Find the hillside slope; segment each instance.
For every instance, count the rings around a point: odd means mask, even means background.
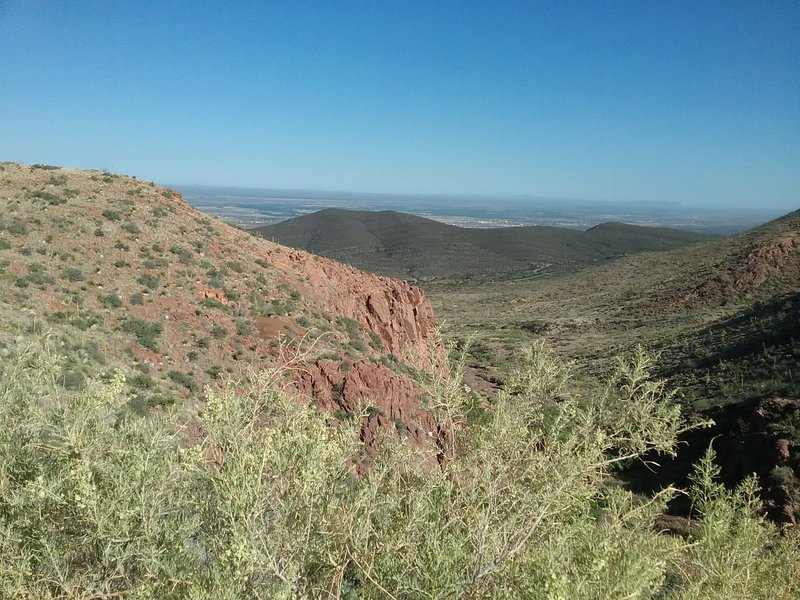
[[[433,310],[421,291],[403,282],[375,276],[329,260],[268,242],[198,212],[177,193],[132,178],[101,172],[1,163],[0,176],[0,350],[6,355],[16,352],[34,337],[49,331],[63,364],[62,383],[65,388],[82,388],[89,374],[118,368],[127,374],[132,411],[179,402],[194,410],[202,404],[202,387],[228,377],[237,380],[247,371],[274,362],[291,362],[296,370],[295,387],[332,411],[354,411],[363,397],[374,401],[378,408],[364,423],[365,436],[380,426],[405,428],[410,436],[426,440],[437,425],[419,406],[420,391],[405,373],[403,362],[413,362],[430,369],[434,322]]]
[[[642,251],[667,250],[708,239],[705,235],[675,230],[610,223],[597,226],[585,231],[545,226],[481,229],[461,228],[420,217],[392,211],[353,211],[341,209],[327,209],[254,230],[265,238],[333,258],[376,273],[407,278],[458,277],[487,274],[530,271],[546,264],[583,263],[611,258]]]
[[[718,425],[690,436],[678,462],[663,469],[661,483],[672,482],[687,474],[689,465],[715,438],[727,483],[734,483],[753,471],[759,475],[771,514],[783,520],[800,520],[800,279],[800,210],[747,232],[663,253],[645,253],[626,257],[596,268],[551,279],[494,280],[491,286],[479,281],[473,286],[428,286],[438,314],[450,324],[449,334],[464,337],[479,330],[481,358],[489,375],[502,378],[503,357],[512,357],[521,342],[542,335],[559,347],[561,353],[598,375],[606,372],[619,356],[640,344],[659,354],[658,374],[678,388],[688,417],[712,417]],[[455,315],[467,313],[471,317],[456,321]]]

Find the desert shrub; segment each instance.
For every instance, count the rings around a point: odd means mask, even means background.
[[[230,288],[226,286],[223,286],[220,288],[226,298],[227,299],[233,302],[238,301],[241,296],[235,289]]]
[[[370,330],[368,333],[370,338],[371,346],[376,349],[381,350],[384,346],[383,341],[379,335],[375,332]]]
[[[194,381],[192,377],[188,374],[181,371],[172,370],[167,373],[168,378],[174,382],[186,388],[190,391],[197,391],[197,385]]]
[[[206,370],[206,374],[212,379],[218,379],[222,375],[223,371],[222,367],[216,366],[212,366]]]
[[[231,309],[228,305],[221,302],[215,298],[208,296],[210,297],[203,298],[199,303],[201,307],[207,308],[211,308],[220,310],[226,312],[230,311]]]
[[[146,348],[154,351],[158,351],[158,339],[163,329],[160,323],[156,322],[149,322],[136,318],[128,318],[121,323],[120,330],[134,334],[139,344]]]
[[[357,321],[346,317],[341,317],[338,321],[343,325],[349,337],[358,337],[360,330],[360,326]]]
[[[49,178],[47,183],[51,185],[58,186],[65,185],[68,180],[67,176],[63,174],[58,175],[53,175]]]
[[[236,319],[236,334],[239,336],[247,336],[251,334],[253,329],[253,324],[250,320],[242,318]]]
[[[69,320],[70,323],[81,331],[85,331],[96,325],[102,324],[103,320],[101,316],[90,311],[82,309],[70,315]]]
[[[151,389],[156,386],[156,382],[151,376],[146,373],[137,373],[129,379],[130,385],[135,388],[140,389]]]
[[[75,282],[82,281],[85,279],[83,272],[79,269],[72,267],[64,269],[63,274],[64,278],[71,282]]]
[[[696,466],[693,476],[694,484],[690,491],[695,509],[701,517],[700,524],[691,534],[687,551],[677,557],[671,594],[666,596],[692,599],[731,598],[774,598],[787,599],[800,597],[800,530],[780,531],[776,525],[768,522],[760,515],[761,503],[755,476],[746,479],[734,490],[728,490],[720,481],[720,468],[715,462],[715,454],[710,448]]]
[[[66,201],[58,195],[42,190],[34,192],[31,194],[33,198],[39,199],[51,205],[58,205],[63,203]]]
[[[28,273],[27,278],[33,283],[40,286],[55,284],[55,278],[47,273],[43,265],[39,263],[32,263],[28,265]]]
[[[122,219],[122,216],[120,212],[111,209],[103,210],[101,214],[107,219],[111,221],[118,221]]]
[[[368,407],[335,424],[330,416],[284,392],[282,370],[269,368],[243,382],[209,392],[205,411],[198,417],[205,437],[193,447],[185,448],[171,411],[139,417],[125,409],[124,381],[120,373],[108,384],[90,383],[84,391],[66,396],[51,374],[59,372],[51,354],[35,347],[0,365],[0,596],[11,598],[111,597],[218,598],[303,598],[307,597],[396,598],[797,598],[800,542],[795,532],[783,536],[757,516],[753,482],[731,493],[718,484],[710,456],[700,464],[693,494],[701,522],[688,540],[657,533],[653,524],[671,491],[644,500],[606,482],[609,471],[620,458],[654,450],[672,451],[681,424],[671,405],[652,393],[660,385],[638,377],[647,371],[639,356],[620,365],[597,403],[562,393],[567,374],[543,347],[523,355],[514,390],[502,391],[479,426],[460,426],[428,449],[407,443],[404,437],[386,431],[365,475],[354,476],[353,459],[364,454],[357,432]],[[436,414],[457,416],[465,404],[458,357],[454,378],[430,374],[426,381]],[[634,398],[650,408],[642,414],[623,405]]]
[[[179,263],[186,265],[190,265],[194,263],[194,259],[192,253],[192,251],[185,247],[175,244],[170,248],[170,252],[175,255],[179,256]]]
[[[154,269],[166,267],[169,263],[168,259],[162,258],[158,258],[156,259],[152,258],[148,258],[142,262],[142,267],[146,269]]]
[[[240,274],[243,272],[244,268],[242,264],[240,262],[236,261],[227,261],[226,264],[227,268],[235,272]]]
[[[87,358],[101,365],[106,363],[105,353],[95,341],[89,340],[80,345],[80,349]]]
[[[16,235],[23,236],[28,234],[28,228],[27,224],[23,221],[16,219],[5,225],[5,229],[11,234]]]
[[[153,290],[158,288],[160,283],[159,277],[153,275],[147,274],[142,274],[137,280],[137,282],[146,287]]]
[[[120,297],[115,293],[104,295],[98,295],[98,300],[100,304],[106,308],[111,309],[116,309],[122,307],[122,301]]]
[[[144,296],[141,292],[137,292],[133,294],[132,294],[130,298],[130,301],[131,305],[143,305],[144,303]]]
[[[63,387],[72,390],[80,390],[84,388],[86,384],[86,379],[84,375],[80,370],[72,368],[65,368],[62,372],[60,383]]]

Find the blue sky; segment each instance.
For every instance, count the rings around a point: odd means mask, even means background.
[[[0,159],[107,169],[161,182],[404,193],[530,194],[591,199],[675,201],[691,205],[794,209],[800,207],[800,5],[797,1],[715,2],[570,2],[372,1],[358,2],[169,2],[0,0]]]

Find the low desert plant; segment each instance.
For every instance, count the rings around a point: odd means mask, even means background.
[[[136,336],[138,343],[144,347],[154,351],[158,351],[158,339],[163,329],[160,323],[156,322],[148,322],[144,320],[136,318],[127,318],[121,323],[120,328],[123,331],[132,333]]]
[[[58,385],[59,362],[47,344],[19,350],[0,367],[0,596],[9,598],[116,597],[149,598],[585,598],[797,598],[800,543],[796,534],[781,535],[757,515],[753,481],[733,493],[719,485],[710,455],[700,463],[693,495],[701,521],[688,540],[658,533],[653,525],[672,491],[641,499],[609,483],[607,475],[620,458],[657,450],[671,451],[682,425],[668,401],[662,408],[639,357],[620,365],[599,402],[555,392],[566,375],[542,346],[524,355],[515,388],[500,393],[480,425],[458,424],[446,434],[454,451],[442,461],[440,445],[416,446],[395,432],[385,431],[364,475],[354,475],[354,461],[364,450],[356,432],[370,412],[367,407],[341,422],[285,392],[281,368],[250,375],[245,382],[208,392],[206,409],[198,417],[203,439],[188,447],[174,412],[168,409],[142,416],[125,409],[124,376],[70,394]],[[428,389],[444,392],[432,401],[439,414],[457,415],[464,404],[457,375],[428,377]],[[633,397],[651,405],[645,414],[624,405]],[[531,370],[547,377],[545,382],[532,382]]]

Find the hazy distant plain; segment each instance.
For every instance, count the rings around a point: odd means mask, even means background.
[[[777,217],[780,213],[756,209],[695,208],[676,203],[589,201],[577,199],[538,197],[513,197],[373,194],[300,190],[233,188],[172,184],[171,188],[181,191],[190,203],[201,210],[244,228],[270,224],[327,208],[342,208],[356,210],[391,210],[409,213],[464,227],[507,227],[533,225],[546,225],[585,229],[600,223],[612,221],[639,225],[671,227],[704,233],[727,234],[745,230]]]

